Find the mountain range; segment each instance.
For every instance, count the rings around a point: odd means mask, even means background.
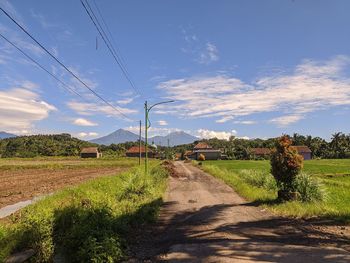
[[[8,138],[17,137],[16,135],[2,131],[0,133],[0,139],[4,139]]]
[[[156,136],[148,138],[148,143],[155,143],[156,145],[167,146],[169,141],[169,146],[174,146],[178,145],[192,143],[200,138],[195,137],[182,131],[176,131],[169,134],[165,136]],[[116,144],[121,143],[133,141],[138,141],[139,136],[129,131],[123,129],[119,129],[105,136],[91,140],[91,142],[99,144],[108,145],[112,144],[112,143]],[[141,139],[144,140],[143,136]]]

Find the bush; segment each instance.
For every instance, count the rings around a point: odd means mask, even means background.
[[[313,178],[307,174],[303,173],[302,173],[298,175],[293,183],[293,190],[299,193],[300,195],[300,200],[304,202],[318,201],[322,201],[325,197],[325,193],[321,185],[317,179]]]
[[[271,159],[270,164],[271,162],[271,173],[275,179],[278,187],[281,191],[289,192],[293,191],[293,184],[297,175],[298,175],[303,165],[303,156],[299,155],[296,149],[292,146],[292,141],[286,136],[282,136],[276,143],[276,148],[272,152]]]
[[[241,170],[240,169],[239,174],[244,181],[249,184],[255,186],[269,190],[273,190],[276,191],[277,189],[276,183],[272,175],[268,173],[264,173],[263,171],[253,170]]]
[[[204,154],[200,154],[198,158],[198,161],[205,161],[205,155]]]

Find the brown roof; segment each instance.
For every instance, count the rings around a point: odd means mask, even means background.
[[[192,154],[192,151],[185,151],[184,156],[187,156]]]
[[[81,153],[98,153],[99,151],[98,152],[98,147],[84,147],[86,148],[82,148]]]
[[[293,146],[298,152],[299,153],[311,153],[311,151],[308,146]]]
[[[194,149],[210,149],[211,148],[207,143],[203,142],[198,142],[200,143],[196,143],[198,144],[194,146]]]
[[[139,146],[134,146],[130,148],[125,152],[128,153],[139,153],[139,148],[140,150]],[[141,153],[145,153],[145,147],[143,146],[141,146]],[[152,151],[148,146],[148,152],[152,152]]]
[[[271,149],[267,148],[252,148],[251,151],[253,154],[258,155],[269,155],[271,153]]]

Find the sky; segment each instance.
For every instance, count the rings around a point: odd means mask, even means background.
[[[216,137],[226,139],[232,135],[243,138],[267,138],[295,132],[306,135],[318,136],[328,139],[336,132],[350,133],[350,15],[350,1],[332,0],[275,0],[257,1],[162,0],[136,1],[88,0],[101,23],[105,22],[111,34],[110,38],[134,86],[131,85],[110,53],[79,0],[46,1],[42,0],[0,0],[0,5],[89,87],[107,101],[109,106],[95,96],[50,57],[0,11],[0,32],[67,85],[70,90],[34,64],[0,37],[0,130],[20,135],[44,133],[69,133],[76,137],[88,140],[102,136],[121,128],[137,133],[140,119],[144,124],[144,102],[148,100],[148,105],[167,100],[176,101],[155,107],[150,111],[151,135],[164,135],[170,132],[182,130],[196,136],[204,138]]]

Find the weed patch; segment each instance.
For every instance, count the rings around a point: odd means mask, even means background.
[[[76,187],[63,190],[33,205],[28,207],[12,218],[13,223],[0,225],[0,261],[2,262],[10,253],[27,248],[34,248],[37,252],[35,262],[50,262],[56,253],[61,253],[70,262],[117,262],[125,258],[125,252],[128,246],[129,235],[134,228],[138,228],[156,218],[161,204],[162,196],[165,190],[167,173],[159,164],[154,163],[149,175],[145,175],[141,170],[136,168],[118,175],[100,178],[84,183]]]

